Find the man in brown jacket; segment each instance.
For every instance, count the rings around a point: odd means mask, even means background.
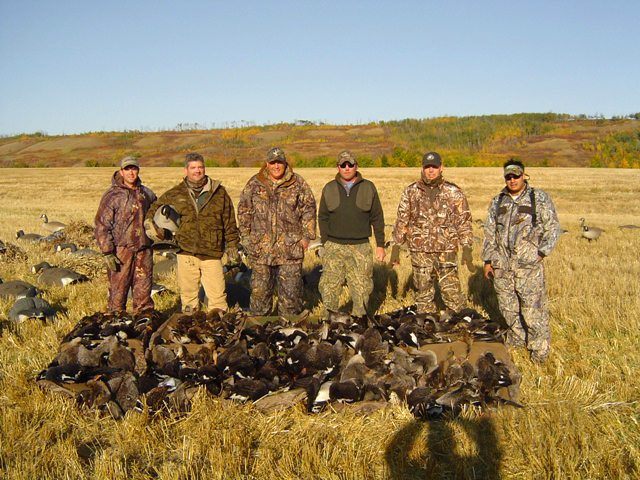
[[[303,286],[302,275],[302,262],[309,242],[315,238],[316,222],[316,203],[311,189],[301,176],[293,172],[282,149],[275,147],[268,151],[266,161],[258,173],[249,180],[242,192],[238,206],[238,221],[240,233],[252,267],[250,310],[255,315],[266,315],[272,309],[274,289],[277,285],[279,315],[296,315],[301,311]]]
[[[472,224],[470,210],[465,196],[461,189],[454,184],[444,180],[442,176],[443,167],[440,155],[434,151],[424,155],[422,162],[421,179],[407,186],[402,194],[397,213],[397,219],[392,233],[394,245],[390,261],[393,265],[399,264],[399,246],[406,242],[410,253],[415,287],[417,289],[416,302],[419,313],[436,313],[437,309],[434,302],[435,290],[434,281],[438,280],[441,295],[446,307],[453,311],[458,311],[464,307],[464,301],[458,276],[457,255],[459,244],[463,247],[462,260],[470,271],[474,270],[472,259]]]
[[[236,261],[238,256],[237,249],[239,239],[233,204],[221,182],[210,178],[205,173],[204,159],[199,153],[188,153],[185,159],[183,181],[163,194],[147,213],[147,220],[151,221],[157,209],[163,205],[171,205],[180,216],[180,224],[175,236],[175,241],[181,250],[178,254],[178,279],[183,313],[192,313],[198,309],[199,302],[198,295],[200,282],[204,288],[208,300],[207,309],[227,310],[227,305],[223,269],[221,258],[226,251],[228,258]],[[160,238],[163,232],[154,224]]]
[[[133,309],[135,314],[155,307],[151,297],[152,275],[152,251],[148,248],[151,243],[145,232],[144,225],[145,214],[156,199],[155,194],[148,188],[142,185],[139,175],[139,165],[136,158],[128,156],[121,160],[120,167],[112,176],[112,185],[102,197],[95,219],[95,237],[108,268],[109,294],[107,312],[125,312],[129,289],[132,288]]]

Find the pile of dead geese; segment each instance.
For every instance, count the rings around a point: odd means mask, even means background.
[[[354,318],[345,314],[331,314],[325,319],[310,317],[307,312],[295,318],[273,317],[253,317],[243,313],[175,314],[165,319],[161,313],[152,311],[134,316],[97,313],[82,318],[63,339],[58,354],[37,377],[37,384],[47,390],[62,393],[82,406],[122,418],[129,410],[152,414],[163,412],[187,412],[195,392],[204,391],[224,401],[251,402],[260,412],[269,413],[298,405],[310,412],[329,410],[366,414],[403,401],[417,417],[432,418],[446,412],[458,412],[466,408],[508,404],[516,406],[520,375],[503,345],[501,328],[470,308],[455,314],[432,315],[418,314],[409,307],[370,318]]]

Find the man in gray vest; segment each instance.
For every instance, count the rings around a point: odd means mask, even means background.
[[[493,282],[501,312],[510,328],[505,339],[508,346],[528,348],[532,361],[540,363],[547,358],[550,344],[549,313],[546,305],[545,282],[543,259],[554,249],[559,237],[560,228],[553,202],[544,191],[530,187],[524,175],[524,166],[521,162],[511,159],[503,165],[506,187],[490,203],[484,230],[484,241],[482,255],[484,263],[484,276]]]
[[[384,242],[384,215],[378,194],[374,184],[370,180],[365,180],[359,172],[355,156],[350,151],[343,151],[338,155],[336,164],[338,172],[334,180],[330,181],[323,189],[319,208],[318,221],[321,238],[324,247],[323,270],[319,285],[319,289],[325,309],[336,311],[339,306],[339,297],[345,278],[350,291],[353,303],[352,312],[353,316],[362,316],[367,313],[366,309],[370,293],[373,289],[373,255],[369,239],[373,228],[376,244],[375,258],[379,263],[385,259]]]

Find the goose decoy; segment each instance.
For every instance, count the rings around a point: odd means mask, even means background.
[[[39,293],[36,287],[24,281],[18,280],[12,280],[4,283],[0,278],[0,298],[10,299],[11,298],[19,299],[29,297],[35,297]]]
[[[23,230],[18,230],[16,233],[16,239],[29,242],[38,242],[44,238],[42,235],[35,234],[31,233],[25,234]]]
[[[63,223],[54,221],[50,222],[46,214],[42,214],[39,218],[43,219],[42,228],[43,228],[48,231],[53,233],[62,230],[67,227],[67,225]]]
[[[153,264],[153,276],[157,278],[157,277],[166,275],[172,273],[177,267],[177,257],[175,253],[170,252],[166,252],[161,255],[165,257],[165,259]]]
[[[16,301],[9,311],[8,315],[9,319],[17,322],[21,322],[30,318],[37,318],[43,320],[51,319],[55,316],[56,312],[46,300],[35,297],[25,297]]]
[[[585,219],[580,217],[582,234],[582,238],[586,238],[589,242],[592,240],[597,240],[604,230],[597,227],[586,226],[584,223]]]
[[[59,244],[61,245],[56,246],[56,252],[62,252],[68,249],[70,255],[101,255],[100,253],[94,250],[90,249],[78,249],[75,243],[71,243]]]
[[[64,286],[88,280],[86,276],[69,269],[52,267],[48,262],[42,262],[32,267],[32,273],[41,273],[37,280],[41,283],[54,286]]]
[[[165,241],[172,241],[174,233],[178,230],[181,223],[181,216],[172,205],[165,204],[158,208],[153,217],[153,221],[156,226],[164,231],[164,235],[163,236]]]

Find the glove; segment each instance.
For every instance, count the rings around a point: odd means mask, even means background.
[[[468,247],[464,246],[462,252],[462,256],[461,260],[464,265],[465,263],[469,271],[473,273],[476,269],[474,265],[473,266],[472,247]]]
[[[390,256],[389,260],[389,264],[392,266],[395,264],[399,264],[400,262],[400,247],[397,245],[393,245]]]
[[[114,272],[118,270],[118,266],[122,264],[122,262],[117,258],[115,254],[111,253],[107,254],[104,254],[104,258],[106,265],[108,269]]]
[[[230,247],[226,249],[227,261],[227,265],[231,267],[234,267],[239,265],[242,261],[237,247]]]

